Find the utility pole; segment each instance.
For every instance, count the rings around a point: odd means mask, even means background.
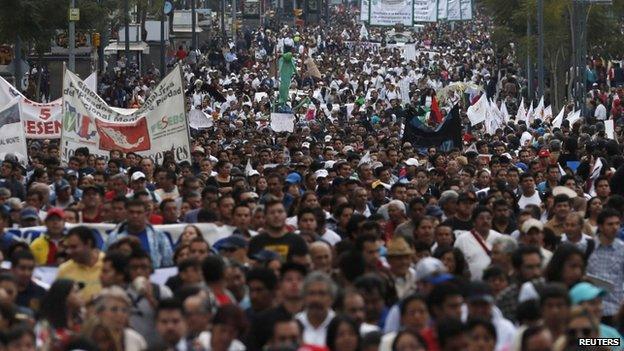
[[[129,71],[130,61],[130,47],[129,43],[130,39],[129,32],[129,0],[124,0],[124,16],[125,38],[125,47],[126,69],[126,73],[130,72]]]
[[[160,46],[161,50],[160,61],[160,71],[161,79],[164,77],[165,73],[165,18],[165,6],[163,5],[161,9],[160,28]]]
[[[544,58],[544,35],[545,37],[544,28],[544,5],[543,0],[537,0],[537,15],[538,37],[537,65],[538,83],[539,90],[537,96],[545,96]]]
[[[68,67],[70,71],[75,72],[75,22],[73,18],[69,18],[69,24],[68,47],[69,51],[68,60]],[[75,7],[75,0],[70,0],[70,16],[72,11]],[[19,64],[20,62],[15,63]]]
[[[237,25],[236,21],[237,17],[236,0],[232,0],[231,8],[232,26],[232,42],[236,44]]]
[[[225,41],[227,40],[225,24],[225,7],[226,9],[225,2],[227,0],[221,0],[221,28],[223,40]]]
[[[587,2],[582,0],[573,0],[573,15],[574,31],[573,35],[574,41],[573,50],[574,66],[573,70],[574,82],[574,92],[576,108],[581,110],[582,117],[585,117],[587,112],[586,101],[586,43],[587,33],[586,29],[587,15]]]
[[[192,28],[191,33],[192,33],[191,44],[193,50],[196,50],[197,48],[196,26],[196,0],[191,0],[191,24]]]
[[[531,18],[529,12],[527,19],[527,99],[530,104],[532,104],[534,96],[533,95],[533,75],[531,55],[530,44],[531,40],[530,39],[532,35],[531,24]]]

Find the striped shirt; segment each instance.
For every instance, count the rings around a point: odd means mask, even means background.
[[[613,288],[608,291],[603,300],[603,314],[606,316],[613,316],[617,314],[620,304],[624,299],[624,291],[623,287],[624,281],[624,242],[616,238],[611,244],[605,245],[597,241],[595,250],[588,259],[587,274],[606,280],[613,284]]]

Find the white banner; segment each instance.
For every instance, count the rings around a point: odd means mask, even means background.
[[[62,103],[62,98],[46,103],[38,103],[28,99],[3,78],[0,76],[0,107],[6,105],[15,97],[19,97],[20,111],[20,116],[23,124],[26,137],[32,139],[57,139],[61,137]],[[85,79],[85,83],[92,91],[97,91],[97,76],[95,72]]]
[[[370,1],[368,0],[361,0],[361,5],[360,12],[361,10],[360,16],[360,20],[363,21],[368,22],[369,20],[369,11]]]
[[[10,153],[16,156],[19,162],[24,165],[28,165],[27,149],[26,140],[22,126],[20,122],[20,114],[19,97],[16,97],[6,105],[0,109],[0,159],[4,160],[6,154]]]
[[[472,5],[472,0],[461,0],[461,19],[464,20],[472,20],[473,16]]]
[[[172,151],[177,163],[190,159],[189,135],[188,122],[184,104],[184,94],[179,65],[163,79],[158,86],[154,88],[142,107],[134,112],[113,109],[81,80],[68,70],[65,74],[63,87],[63,111],[61,149],[61,157],[66,162],[78,147],[87,147],[93,154],[107,158],[111,150],[120,150],[124,152],[133,152],[151,159],[157,164],[161,164],[165,152]]]
[[[450,21],[454,21],[461,20],[461,0],[448,0],[447,5],[447,19]]]
[[[294,132],[294,115],[289,113],[271,113],[271,123],[270,125],[272,130],[276,132]]]
[[[443,19],[447,19],[448,15],[448,0],[438,0],[437,7],[438,7],[438,11],[437,16],[438,20]]]
[[[389,26],[393,26],[397,24],[402,24],[406,26],[413,26],[413,0],[370,0],[370,25]]]
[[[437,6],[438,0],[413,0],[413,19],[414,23],[425,22],[436,22],[437,20],[438,10]]]

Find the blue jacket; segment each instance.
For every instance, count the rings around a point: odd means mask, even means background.
[[[152,225],[147,224],[146,228],[147,238],[149,246],[149,253],[154,268],[157,268],[173,266],[173,253],[172,244],[170,238],[163,232],[154,228]],[[127,230],[127,222],[123,222],[118,226],[109,234],[103,249],[105,252],[109,246],[119,239],[130,235]]]

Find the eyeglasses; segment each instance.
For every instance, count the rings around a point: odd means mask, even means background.
[[[567,329],[567,335],[572,338],[579,337],[588,337],[590,336],[592,332],[592,328],[586,327],[588,328],[571,328]]]

